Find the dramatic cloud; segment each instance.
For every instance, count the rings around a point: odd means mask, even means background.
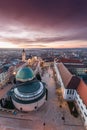
[[[74,47],[75,44],[77,44],[77,47],[87,47],[86,43],[87,39],[87,0],[0,0],[0,47],[3,47],[2,43],[4,43],[4,48],[6,42],[6,47],[8,47],[12,44],[12,47],[26,47],[24,48],[33,47],[54,47],[54,43],[56,48],[57,47]]]

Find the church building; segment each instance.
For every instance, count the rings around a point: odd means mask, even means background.
[[[16,84],[13,89],[12,96],[11,95],[12,101],[13,103],[16,108],[21,111],[27,111],[25,112],[36,110],[44,104],[47,98],[47,90],[45,86],[47,86],[44,83],[38,80],[37,79],[34,74],[31,68],[27,67],[24,67],[20,69],[19,70],[16,75]]]

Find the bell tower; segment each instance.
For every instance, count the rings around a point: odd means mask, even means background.
[[[23,48],[22,55],[22,61],[26,62],[24,61],[26,61],[26,57],[25,50]]]

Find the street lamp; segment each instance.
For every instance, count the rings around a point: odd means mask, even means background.
[[[16,72],[14,70],[13,75],[16,75]]]

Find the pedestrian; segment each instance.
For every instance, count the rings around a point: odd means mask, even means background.
[[[43,125],[45,126],[46,125],[44,121]]]

